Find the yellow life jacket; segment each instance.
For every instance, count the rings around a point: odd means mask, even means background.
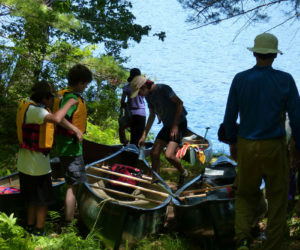
[[[86,129],[87,117],[87,111],[86,106],[84,100],[81,96],[77,95],[79,104],[78,102],[77,108],[73,113],[70,119],[67,119],[83,133],[85,133]],[[58,91],[58,94],[61,96],[54,99],[53,112],[54,113],[59,109],[61,105],[61,101],[66,93],[72,93],[73,91],[69,89],[63,89]],[[73,132],[64,128],[60,126],[58,126],[56,133],[58,134],[73,135]]]
[[[29,105],[33,105],[38,106],[35,102],[28,100],[22,100],[19,105],[16,118],[17,130],[18,140],[21,148],[25,148],[32,151],[43,152],[49,152],[52,147],[53,143],[54,133],[54,123],[46,122],[40,125],[38,124],[26,124],[24,123],[26,115]],[[46,108],[49,112],[51,111]]]

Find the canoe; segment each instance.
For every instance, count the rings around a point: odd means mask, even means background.
[[[117,249],[122,246],[132,246],[147,235],[158,233],[162,228],[165,222],[167,213],[167,206],[171,199],[168,193],[161,186],[151,183],[151,173],[160,181],[165,188],[170,191],[170,189],[157,173],[153,172],[146,161],[138,159],[138,149],[133,145],[123,148],[114,154],[108,157],[90,164],[86,166],[87,178],[87,182],[79,186],[77,198],[80,219],[88,229],[98,231],[102,240],[107,247]],[[121,164],[128,165],[141,170],[144,174],[136,180],[137,184],[129,187],[133,189],[126,192],[119,189],[124,187],[124,183],[117,183],[122,185],[113,185],[117,182],[112,182],[117,173],[111,171],[114,164]]]
[[[196,145],[204,152],[205,156],[205,163],[209,163],[211,161],[213,154],[212,142],[208,139],[201,136],[197,134],[190,129],[188,128],[183,136],[182,143],[187,143],[191,144]],[[183,159],[187,161],[194,166],[195,165],[203,165],[197,158],[194,150],[191,150],[189,148]]]
[[[190,237],[200,239],[210,239],[208,248],[215,249],[232,249],[234,233],[234,195],[231,191],[231,187],[236,176],[235,171],[236,163],[224,156],[222,156],[210,167],[205,168],[205,172],[189,182],[177,191],[175,194],[179,199],[172,199],[174,206],[174,214],[178,231]],[[266,212],[266,203],[263,194],[261,200],[256,212],[256,219],[253,223],[253,227]]]
[[[124,146],[120,144],[116,145],[109,145],[98,143],[91,141],[87,140],[83,140],[83,155],[85,163],[86,165],[104,158],[118,151],[124,147]],[[149,141],[145,142],[145,156],[149,156],[153,145],[153,142]]]
[[[0,194],[0,211],[5,213],[9,215],[13,212],[15,216],[24,217],[26,214],[26,206],[21,196],[20,192],[15,192],[17,193]],[[62,208],[64,204],[65,193],[66,187],[64,178],[53,178],[54,174],[55,175],[53,171],[52,181],[52,185],[54,193],[55,201],[53,205],[49,206],[49,210],[58,210]],[[8,187],[20,189],[19,176],[18,172],[13,173],[13,174],[6,176],[0,178],[0,187]],[[56,163],[52,163],[55,165]]]
[[[49,206],[49,210],[53,210],[57,211],[61,209],[64,205],[65,194],[66,186],[64,178],[64,173],[63,169],[60,164],[60,161],[58,157],[53,157],[50,161],[52,171],[53,191],[54,189],[55,202],[53,205]],[[83,153],[84,159],[86,163],[90,163],[95,161],[106,157],[120,150],[124,146],[120,145],[109,145],[101,144],[86,140],[83,140]],[[25,215],[26,211],[26,206],[22,200],[19,192],[15,193],[7,194],[0,194],[0,211],[4,212],[8,214],[14,213],[17,216],[21,217]],[[13,173],[13,174],[6,176],[0,178],[0,187],[15,187],[19,189],[20,185],[18,172]],[[148,148],[151,148],[151,143],[149,141]]]

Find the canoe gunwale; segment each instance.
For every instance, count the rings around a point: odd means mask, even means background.
[[[174,206],[185,207],[193,207],[199,205],[197,204],[202,204],[206,202],[208,202],[213,203],[211,202],[219,203],[230,202],[235,200],[235,198],[234,197],[230,198],[232,197],[228,198],[223,198],[207,199],[203,199],[196,204],[184,204],[183,202],[181,203],[177,200],[173,198],[172,199]],[[200,174],[182,187],[178,190],[176,191],[175,195],[180,198],[180,194],[190,186],[199,181],[202,181],[203,175],[204,174]],[[208,192],[208,196],[209,194],[215,190]]]
[[[6,176],[0,177],[0,182],[5,180],[6,179],[13,177],[15,177],[19,175],[19,171],[15,172],[11,174]],[[52,183],[52,186],[53,188],[61,185],[65,183],[65,180],[61,180],[59,181],[54,184]],[[9,194],[1,194],[0,197],[3,196],[16,195],[21,193],[11,193]],[[52,181],[53,183],[53,181],[57,179],[53,179]]]
[[[160,204],[152,208],[143,208],[136,206],[128,204],[123,204],[118,202],[114,200],[109,200],[109,202],[123,207],[127,207],[135,210],[142,211],[149,211],[149,212],[161,209],[161,208],[165,207],[169,204],[171,200],[171,196],[169,194],[168,197]],[[89,164],[85,166],[85,168],[87,172],[90,167],[95,167],[95,165],[106,161],[117,156],[123,152],[130,152],[137,153],[139,152],[135,152],[129,148],[129,150],[126,146],[115,153],[109,156]],[[163,184],[167,189],[171,191],[170,187],[167,185],[155,171],[153,171],[146,160],[138,160],[143,162],[146,168],[152,172]],[[95,198],[100,202],[104,200],[101,196],[96,193],[90,186],[90,185],[87,181],[83,183],[84,187],[87,188],[88,191],[92,193]]]

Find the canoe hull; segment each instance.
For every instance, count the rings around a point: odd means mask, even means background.
[[[24,202],[20,193],[13,193],[11,194],[1,194],[0,197],[0,211],[5,213],[9,215],[9,214],[14,213],[14,215],[20,217],[24,217],[26,214],[26,202]],[[66,185],[65,181],[63,180],[55,180],[52,185],[55,199],[55,201],[53,205],[49,206],[49,210],[59,210],[63,208],[64,204]],[[19,176],[17,172],[10,175],[0,178],[0,185],[3,186],[11,186],[9,185],[11,181],[12,180],[13,180],[13,184],[19,186]]]
[[[95,192],[87,182],[80,185],[77,197],[80,219],[87,228],[91,230],[94,228],[100,232],[100,236],[107,247],[117,249],[121,246],[132,246],[147,235],[157,233],[162,229],[167,217],[167,207],[172,197],[163,198],[162,202],[159,204],[148,206],[148,205],[141,207],[137,205],[129,203],[126,204],[110,198],[106,198]],[[149,174],[151,171],[149,166],[146,161],[138,160],[138,152],[128,152],[126,148],[124,148],[111,156],[87,166],[87,171],[98,164],[104,163],[109,166],[111,166],[115,163],[133,166],[143,170],[144,174]],[[163,183],[163,180],[156,174],[156,175]],[[155,199],[155,195],[151,197],[149,198]],[[166,184],[164,185],[168,188]]]
[[[186,204],[179,203],[177,200],[173,199],[174,207],[174,214],[176,219],[177,229],[184,234],[200,239],[200,238],[204,239],[208,237],[213,240],[210,247],[213,249],[232,249],[234,234],[234,225],[235,211],[234,205],[235,201],[234,194],[225,186],[233,184],[236,175],[235,171],[236,163],[225,157],[221,156],[217,161],[208,168],[206,168],[204,174],[196,177],[176,192],[176,195],[179,196],[186,192],[185,194],[202,194],[194,190],[201,189],[208,186],[213,188],[205,194],[207,195],[200,197],[186,198]],[[261,198],[255,212],[255,218],[253,222],[253,226],[265,215],[267,208],[263,193],[261,191]],[[206,186],[202,184],[206,182]],[[225,188],[217,188],[221,186]]]
[[[147,235],[159,232],[162,228],[166,220],[167,208],[166,206],[153,210],[138,209],[129,207],[106,201],[92,194],[86,185],[81,185],[79,192],[79,197],[78,201],[81,221],[90,229],[94,227],[100,232],[100,236],[106,246],[118,249],[119,245],[133,245]]]
[[[227,194],[227,189],[223,190],[218,190],[208,193],[207,197],[195,198],[189,198],[187,204],[180,204],[174,200],[174,213],[176,221],[177,230],[182,233],[190,237],[201,239],[206,239],[210,238],[215,239],[215,244],[220,246],[224,244],[232,244],[234,235],[234,199]],[[197,176],[196,180],[200,182],[201,176]],[[175,194],[179,195],[181,194],[177,193]]]

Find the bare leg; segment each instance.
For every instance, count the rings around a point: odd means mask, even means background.
[[[65,202],[65,220],[68,221],[72,221],[74,218],[75,209],[76,201],[76,196],[77,186],[68,186],[66,193]]]
[[[30,204],[29,206],[28,204],[27,213],[27,225],[33,226],[34,224],[35,226],[36,220],[36,206]]]
[[[176,150],[178,146],[178,143],[171,141],[170,141],[167,146],[167,148],[165,154],[166,157],[169,162],[182,174],[183,174],[185,170],[184,169],[180,162],[180,161],[176,156]]]
[[[48,207],[46,206],[36,206],[36,228],[41,229],[43,229],[45,225],[46,215],[47,217]]]
[[[151,151],[151,156],[152,166],[153,170],[159,174],[160,172],[160,154],[165,146],[166,146],[166,143],[164,141],[157,139],[154,144]]]

